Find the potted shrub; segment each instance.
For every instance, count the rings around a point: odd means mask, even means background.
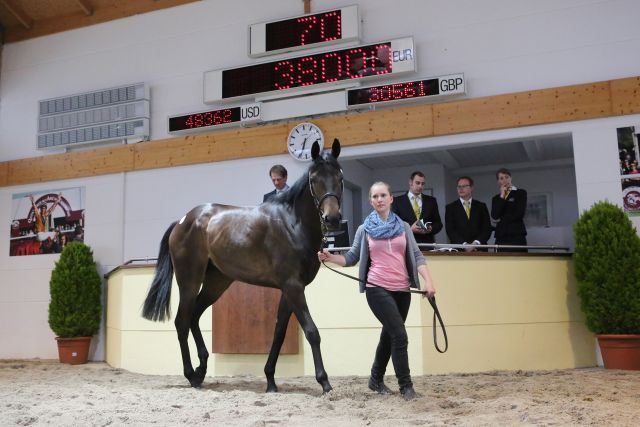
[[[99,330],[102,316],[101,297],[101,280],[90,248],[82,242],[70,242],[64,248],[52,272],[50,282],[49,325],[51,329],[57,336],[58,349],[60,362],[74,364],[86,363],[91,339]]]
[[[586,318],[587,327],[596,334],[601,351],[605,368],[620,369],[640,369],[640,239],[630,220],[622,209],[606,201],[597,203],[582,214],[574,226],[575,242],[574,263],[578,294],[581,300],[581,306]]]

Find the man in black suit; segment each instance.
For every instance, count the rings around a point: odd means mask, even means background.
[[[492,198],[492,202],[491,217],[497,222],[495,230],[495,243],[507,245],[526,245],[526,229],[523,218],[524,219],[527,202],[527,192],[523,189],[515,187],[512,183],[512,178],[509,170],[503,168],[497,171],[496,176],[501,192]],[[500,252],[527,252],[527,249],[499,249]]]
[[[288,173],[285,167],[279,164],[272,166],[269,172],[270,177],[275,188],[274,190],[268,193],[264,194],[263,199],[263,203],[276,196],[276,195],[289,189],[289,186],[286,184],[287,180]]]
[[[394,198],[392,205],[393,211],[404,221],[411,225],[417,243],[435,243],[435,236],[443,227],[439,213],[436,198],[422,194],[426,180],[424,175],[421,171],[416,171],[411,174],[409,184],[409,189],[408,193]],[[423,221],[426,227],[422,228],[419,224],[419,220]]]
[[[445,222],[446,232],[449,238],[450,243],[468,245],[464,250],[468,252],[479,250],[474,245],[485,245],[490,237],[492,231],[488,209],[485,203],[478,201],[472,197],[474,183],[473,179],[467,176],[462,176],[457,179],[457,191],[459,199],[447,205],[445,209]]]

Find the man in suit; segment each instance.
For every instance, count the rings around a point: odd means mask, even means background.
[[[503,168],[497,171],[496,176],[500,192],[492,198],[492,202],[491,217],[497,222],[495,230],[495,243],[507,245],[526,245],[526,229],[523,218],[524,219],[527,202],[527,192],[523,189],[515,187],[512,183],[512,178],[509,170]],[[527,252],[527,249],[499,249],[500,252]]]
[[[417,243],[435,243],[435,236],[443,227],[439,213],[436,198],[422,194],[426,180],[424,174],[419,171],[415,171],[410,176],[408,193],[394,198],[392,206],[393,211],[404,221],[411,225]],[[418,224],[421,219],[426,225],[425,229]]]
[[[263,203],[269,200],[276,195],[289,189],[289,187],[286,183],[288,174],[286,168],[279,164],[272,166],[269,172],[270,177],[275,188],[274,190],[268,193],[264,194],[263,199]]]
[[[474,245],[485,245],[490,237],[492,231],[488,209],[485,203],[477,200],[472,197],[474,183],[473,179],[467,176],[462,176],[457,179],[457,191],[459,199],[447,205],[445,209],[445,228],[451,244],[466,244],[465,251],[469,252],[478,250]]]

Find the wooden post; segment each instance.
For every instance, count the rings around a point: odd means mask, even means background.
[[[310,13],[311,4],[311,0],[303,0],[304,6],[304,13],[306,14]]]

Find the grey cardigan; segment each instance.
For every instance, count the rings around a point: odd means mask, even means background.
[[[362,281],[367,279],[370,264],[368,243],[367,239],[368,235],[362,224],[358,228],[354,237],[354,244],[344,256],[346,262],[345,266],[350,266],[354,265],[360,261],[359,270],[359,277]],[[414,288],[420,289],[420,284],[417,266],[426,265],[426,261],[416,242],[412,231],[410,225],[404,222],[406,242],[407,242],[405,257],[407,270],[409,272],[410,286]],[[360,282],[360,292],[365,292],[365,283]]]

